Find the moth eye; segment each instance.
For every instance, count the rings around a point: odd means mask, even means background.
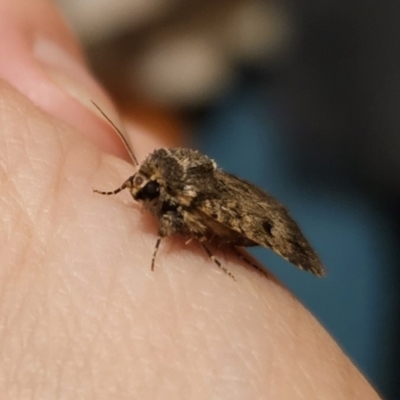
[[[134,185],[136,186],[140,186],[144,182],[144,178],[140,175],[136,175],[134,178]]]
[[[138,191],[136,195],[136,199],[145,200],[152,200],[157,197],[159,196],[160,189],[159,184],[155,181],[149,181],[142,189]]]

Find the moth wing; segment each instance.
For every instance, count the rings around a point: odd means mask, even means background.
[[[214,182],[204,186],[206,190],[197,199],[195,212],[201,214],[202,220],[219,239],[233,245],[242,246],[260,245],[269,248],[293,264],[300,268],[320,276],[324,274],[324,268],[318,257],[305,238],[298,226],[290,216],[286,208],[274,198],[257,187],[233,175],[224,172],[217,169],[214,173]],[[214,190],[207,190],[207,186],[213,186]]]

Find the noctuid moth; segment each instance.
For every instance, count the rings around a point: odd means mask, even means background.
[[[324,276],[324,267],[297,225],[289,215],[285,207],[267,193],[252,184],[218,168],[214,161],[197,151],[186,148],[162,148],[154,151],[139,165],[125,138],[115,125],[96,104],[94,104],[117,131],[132,159],[137,165],[137,171],[118,188],[112,191],[93,191],[105,195],[114,195],[125,189],[129,191],[134,199],[140,203],[157,218],[159,225],[157,238],[151,263],[151,270],[153,270],[158,250],[162,239],[173,234],[177,234],[198,240],[208,255],[220,269],[235,279],[233,275],[216,259],[206,244],[212,239],[236,249],[237,246],[263,246],[269,248],[296,266],[319,276]],[[252,265],[258,268],[237,251],[239,256]]]

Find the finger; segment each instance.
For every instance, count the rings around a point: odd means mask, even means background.
[[[97,112],[90,101],[94,101],[118,124],[119,120],[108,96],[101,87],[91,75],[80,47],[53,3],[46,0],[38,0],[34,2],[22,0],[5,0],[0,3],[0,77],[6,80],[39,107],[73,126],[103,149],[121,156],[127,155],[124,148],[109,125]]]

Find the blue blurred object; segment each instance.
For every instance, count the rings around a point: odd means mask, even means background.
[[[299,183],[298,173],[294,173],[280,133],[271,114],[271,108],[260,89],[249,86],[239,86],[225,96],[205,117],[197,127],[198,147],[217,162],[220,167],[262,187],[286,205],[321,258],[327,270],[327,278],[320,279],[297,269],[268,250],[261,248],[254,249],[254,253],[307,306],[338,342],[344,350],[378,389],[385,385],[384,381],[390,367],[390,340],[395,340],[390,324],[396,302],[396,284],[391,277],[391,268],[396,265],[389,224],[378,211],[374,210],[368,199],[358,194],[325,187],[316,187],[304,177]]]

